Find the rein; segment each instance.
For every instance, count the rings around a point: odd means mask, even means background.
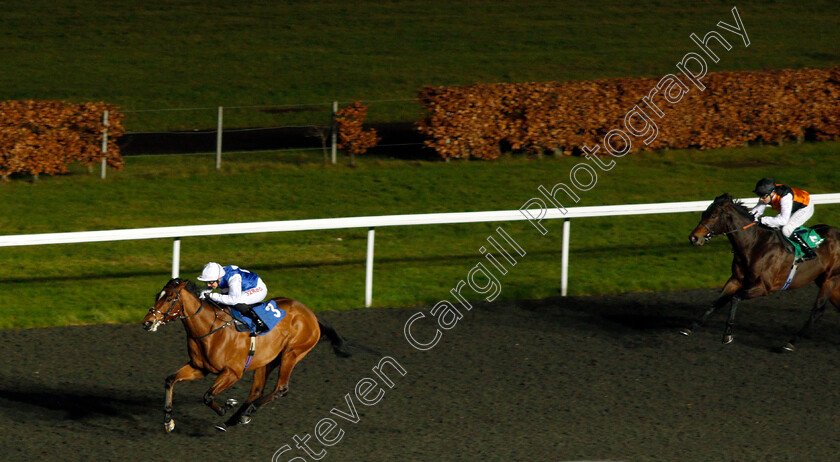
[[[726,235],[745,230],[757,224],[757,222],[751,222],[745,226],[721,233],[715,234],[705,223],[701,223],[708,232],[704,237],[705,240],[708,241],[712,239],[713,237],[721,235]]]
[[[200,336],[194,337],[190,336],[190,338],[197,340],[207,337],[213,334],[222,330],[230,325],[234,322],[234,318],[224,323],[217,328],[213,329],[213,327],[218,319],[219,309],[214,312],[215,319],[211,325],[211,330],[206,334]],[[201,306],[203,306],[204,301],[201,299]]]

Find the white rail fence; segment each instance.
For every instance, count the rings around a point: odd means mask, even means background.
[[[167,238],[174,239],[172,257],[172,278],[179,276],[181,238],[203,236],[361,228],[368,228],[365,293],[365,306],[371,306],[373,282],[374,234],[376,227],[522,221],[536,219],[533,212],[529,216],[518,210],[496,211],[375,216],[221,224],[147,228],[0,236],[0,247],[99,242]],[[556,208],[548,209],[540,220],[564,219],[563,228],[561,264],[561,295],[566,296],[568,287],[568,268],[571,219],[595,217],[696,212],[705,210],[712,201],[701,201],[578,207],[567,208],[565,214]],[[816,194],[809,196],[814,204],[840,204],[840,193],[829,194]],[[755,197],[741,199],[748,204],[756,201]]]

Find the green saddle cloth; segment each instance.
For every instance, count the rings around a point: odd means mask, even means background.
[[[800,235],[805,243],[812,249],[816,249],[824,240],[815,230],[805,227],[799,227],[792,232]],[[804,253],[798,244],[792,240],[788,239],[792,243],[795,250],[795,258],[798,259],[802,257]]]

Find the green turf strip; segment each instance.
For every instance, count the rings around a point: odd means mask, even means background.
[[[0,227],[3,234],[20,234],[373,215],[517,209],[537,192],[537,186],[567,182],[570,169],[583,159],[575,157],[547,158],[506,157],[496,161],[423,162],[360,158],[358,168],[320,165],[320,155],[264,153],[226,155],[219,173],[211,155],[129,157],[124,171],[110,172],[104,182],[81,166],[64,176],[44,177],[34,183],[23,177],[0,185],[0,201],[5,205]],[[0,328],[86,323],[139,321],[170,276],[172,240],[171,239],[0,248],[0,282],[6,302],[0,317]],[[376,232],[373,305],[402,306],[439,301],[482,259],[479,249],[501,224],[527,252],[501,281],[501,299],[540,298],[559,294],[561,221],[547,223],[548,235],[542,236],[526,222],[442,225],[380,228]],[[815,194],[840,191],[838,142],[702,151],[685,150],[635,154],[616,160],[616,168],[602,173],[593,189],[580,193],[580,206],[712,199],[723,192],[747,198],[757,179],[767,175]],[[699,220],[699,213],[572,219],[569,292],[576,295],[720,286],[726,280],[730,260],[729,245],[721,238],[702,248],[689,247],[687,237]],[[272,295],[298,298],[318,311],[363,307],[366,229],[340,230],[184,238],[181,245],[181,275],[194,278],[208,260],[240,265],[258,272],[266,281]],[[812,223],[840,224],[840,205],[817,206]],[[480,300],[480,295],[464,290],[471,299]]]

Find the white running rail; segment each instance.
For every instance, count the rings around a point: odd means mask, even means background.
[[[374,231],[376,227],[518,221],[534,219],[533,215],[527,216],[518,210],[497,211],[374,216],[220,224],[91,231],[0,236],[0,247],[79,243],[168,238],[174,239],[172,261],[172,277],[179,277],[180,239],[184,237],[298,231],[358,228],[368,228],[368,239],[366,265],[365,306],[371,306],[374,245]],[[567,208],[565,214],[556,208],[549,209],[541,219],[564,219],[562,244],[561,293],[564,297],[567,292],[570,219],[577,218],[693,212],[704,211],[712,200],[702,201],[575,207]],[[840,203],[840,193],[828,194],[813,194],[809,197],[814,204],[831,204]],[[740,199],[748,204],[756,201],[755,197]]]

